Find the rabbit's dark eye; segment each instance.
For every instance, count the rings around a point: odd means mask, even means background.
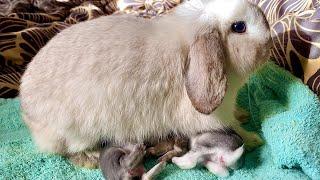
[[[231,30],[236,33],[242,33],[246,32],[246,25],[244,21],[240,21],[233,23],[231,26]]]

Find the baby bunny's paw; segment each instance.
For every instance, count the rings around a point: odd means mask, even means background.
[[[206,167],[209,171],[217,176],[221,177],[225,177],[229,176],[229,172],[227,168],[216,163],[210,162],[210,161],[205,164]]]
[[[190,169],[196,166],[196,165],[197,164],[192,161],[187,161],[189,160],[181,157],[173,157],[172,160],[173,163],[177,165],[180,169]]]
[[[140,143],[141,144],[136,144],[134,147],[133,151],[138,153],[141,154],[145,153],[146,146],[145,148],[144,144]]]
[[[68,156],[69,159],[74,165],[91,169],[95,169],[99,167],[98,158],[99,160],[99,155],[96,155],[96,153],[86,152],[80,152]]]
[[[248,112],[242,108],[236,106],[233,113],[234,113],[234,116],[236,119],[237,120],[241,123],[243,123],[243,124],[248,122],[250,117],[250,116],[249,112]]]
[[[146,147],[142,144],[137,144],[135,145],[134,145],[133,149],[127,157],[125,157],[126,162],[126,166],[132,168],[133,168],[139,165],[142,161],[146,153],[145,148]]]
[[[239,127],[234,130],[242,137],[244,141],[245,147],[246,150],[251,151],[260,146],[264,144],[264,142],[258,134],[254,132],[250,132],[246,130],[241,127]]]

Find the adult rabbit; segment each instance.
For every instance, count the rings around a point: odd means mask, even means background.
[[[242,84],[241,80],[269,58],[270,34],[268,23],[262,11],[256,6],[244,0],[191,0],[183,3],[170,13],[161,17],[150,20],[126,15],[111,15],[73,25],[55,36],[38,53],[29,64],[22,78],[20,94],[24,120],[30,129],[35,142],[41,151],[56,153],[69,156],[82,166],[94,160],[89,151],[103,140],[119,144],[149,142],[156,141],[172,132],[188,136],[199,132],[231,126],[243,137],[248,148],[261,144],[260,138],[255,134],[246,131],[240,127],[238,122],[232,115],[235,93]]]

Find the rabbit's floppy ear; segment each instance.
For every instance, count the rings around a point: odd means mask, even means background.
[[[190,47],[190,51],[188,57],[188,65],[187,70],[185,76],[185,84],[188,95],[192,103],[196,110],[200,112],[205,114],[209,114],[217,108],[217,107],[222,101],[225,94],[227,83],[226,75],[224,67],[224,62],[226,57],[225,52],[220,35],[218,31],[214,31],[209,33],[198,35],[193,42]]]

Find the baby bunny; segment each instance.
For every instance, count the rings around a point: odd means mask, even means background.
[[[40,151],[62,154],[72,159],[81,159],[78,164],[85,164],[93,158],[90,153],[103,139],[121,146],[128,143],[132,144],[156,141],[172,132],[188,137],[199,132],[220,129],[225,126],[230,126],[243,137],[247,147],[254,147],[262,143],[256,134],[243,130],[232,115],[235,94],[245,78],[269,58],[270,36],[269,26],[263,13],[257,6],[245,0],[190,0],[183,3],[168,14],[151,20],[127,15],[114,15],[101,17],[74,25],[64,30],[49,41],[38,53],[29,64],[21,80],[20,95],[24,121],[28,126]]]
[[[190,151],[186,154],[181,157],[173,157],[172,162],[179,166],[182,169],[190,169],[194,167],[199,163],[205,165],[208,170],[218,176],[224,177],[229,175],[228,169],[229,167],[233,169],[237,168],[239,166],[238,161],[241,157],[244,151],[243,143],[243,139],[237,134],[233,130],[226,128],[227,129],[215,130],[199,134],[191,138]]]
[[[145,155],[145,147],[141,143],[136,145],[128,145],[124,148],[118,147],[110,147],[105,149],[102,153],[100,159],[100,167],[105,178],[112,180],[128,180],[136,178],[141,178],[145,171],[142,162]]]
[[[136,179],[149,180],[153,179],[156,175],[160,173],[162,169],[166,166],[166,162],[161,162],[156,165],[147,172],[146,173],[143,164],[143,159],[146,153],[144,144],[138,144],[134,145],[130,144],[123,147],[108,147],[104,149],[101,155],[100,160],[100,167],[102,171],[105,178],[111,180],[129,180]]]

